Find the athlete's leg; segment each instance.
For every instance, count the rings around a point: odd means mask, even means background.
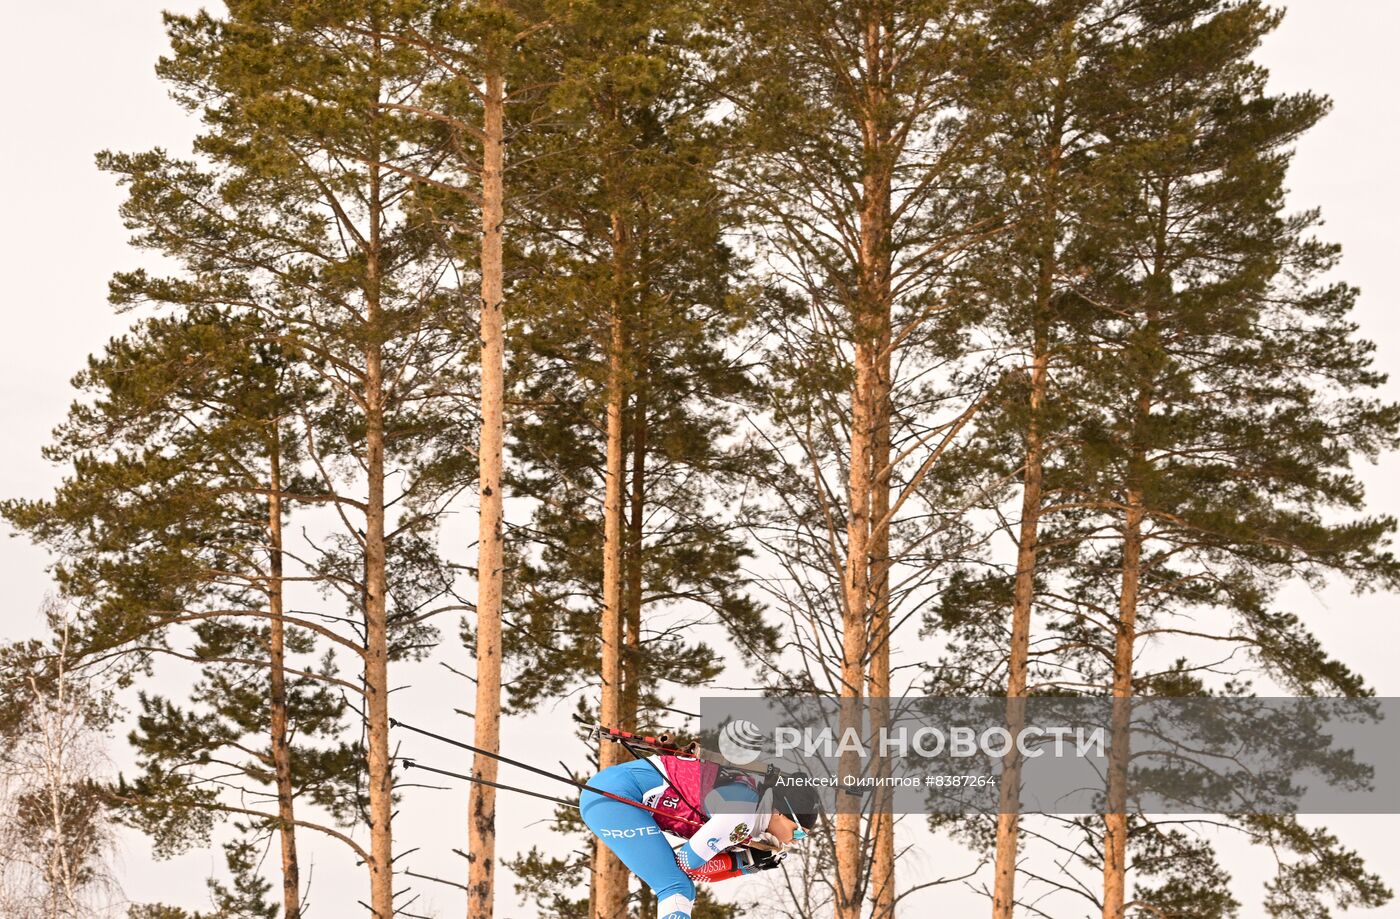
[[[689,919],[695,895],[694,882],[678,867],[673,850],[648,811],[585,790],[580,797],[581,814],[586,825],[656,895],[659,919]],[[633,800],[640,799],[642,791],[629,763],[604,770],[592,779],[588,784]]]

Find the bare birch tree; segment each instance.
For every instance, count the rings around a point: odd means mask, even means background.
[[[113,914],[117,890],[108,862],[115,840],[102,789],[111,771],[103,746],[110,715],[109,699],[82,672],[73,669],[70,619],[63,607],[53,600],[46,602],[44,616],[53,632],[52,643],[28,642],[0,649],[0,702],[6,712],[0,725],[0,914],[55,919],[89,919]]]

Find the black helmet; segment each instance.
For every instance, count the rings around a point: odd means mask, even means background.
[[[795,820],[805,831],[813,830],[817,822],[821,806],[817,791],[808,784],[793,782],[778,784],[773,790],[775,811]]]

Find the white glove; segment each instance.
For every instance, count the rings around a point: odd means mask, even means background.
[[[778,851],[783,848],[782,843],[772,834],[766,831],[750,837],[747,845],[760,849],[766,849],[772,851]]]

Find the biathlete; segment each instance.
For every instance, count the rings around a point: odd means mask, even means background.
[[[579,805],[584,824],[656,895],[658,919],[689,919],[696,893],[695,881],[716,881],[777,867],[785,854],[781,848],[803,838],[816,824],[818,806],[816,792],[806,786],[761,783],[745,775],[730,775],[717,764],[687,757],[662,755],[604,768],[587,784],[652,809],[648,810],[589,791],[581,792]],[[674,850],[665,833],[686,840]]]

